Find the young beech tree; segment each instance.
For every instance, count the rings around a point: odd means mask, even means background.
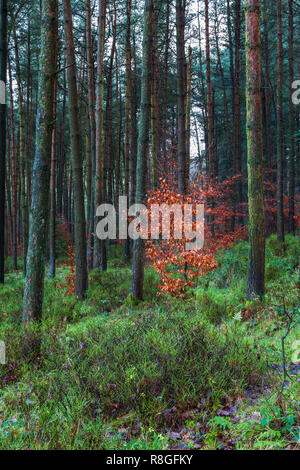
[[[144,204],[146,197],[147,156],[147,152],[149,143],[149,132],[151,108],[151,68],[152,36],[152,29],[154,13],[154,0],[145,0],[143,40],[142,80],[141,91],[141,112],[139,124],[138,145],[136,179],[136,204]],[[144,263],[144,242],[141,238],[134,242],[131,290],[132,298],[141,300],[143,295]]]
[[[247,297],[250,299],[256,296],[262,297],[264,292],[265,256],[265,227],[264,204],[263,179],[263,140],[262,117],[261,64],[260,12],[260,0],[247,0],[245,6],[246,28],[246,92],[247,114],[247,134],[248,156],[248,188],[249,210],[249,225],[250,255],[248,273]]]
[[[0,283],[4,283],[4,254],[5,232],[5,179],[6,157],[6,113],[5,90],[6,80],[7,58],[7,0],[1,0],[0,3],[0,65],[0,94],[1,92],[0,101]]]
[[[56,48],[58,8],[58,0],[42,0],[42,15],[41,46],[40,63],[37,124],[35,158],[33,172],[32,200],[30,218],[30,232],[27,259],[26,281],[23,305],[23,323],[33,320],[40,320],[42,313],[44,279],[46,244],[48,229],[49,190],[50,182],[51,148],[52,141],[53,119],[54,83],[56,68],[56,56],[53,52]]]

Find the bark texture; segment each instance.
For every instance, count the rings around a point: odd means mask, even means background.
[[[138,142],[137,165],[136,194],[136,204],[145,204],[146,195],[147,158],[149,143],[149,131],[151,111],[151,62],[152,40],[152,30],[154,10],[153,0],[145,0],[143,40],[142,82],[141,95],[141,114],[139,124]],[[141,238],[134,242],[133,257],[133,263],[131,289],[132,298],[141,300],[143,296],[144,266],[144,242]]]
[[[54,52],[56,45],[57,13],[57,0],[42,0],[42,20],[40,65],[37,124],[36,145],[33,175],[32,200],[30,218],[30,230],[27,260],[26,280],[23,304],[23,324],[31,320],[41,320],[42,310],[44,283],[45,257],[48,226],[49,193],[50,177],[51,152],[53,121],[53,107],[55,69],[56,61]]]
[[[262,115],[261,67],[260,11],[260,0],[247,0],[245,7],[246,27],[246,92],[247,114],[248,176],[249,220],[250,259],[249,260],[247,294],[248,300],[257,296],[262,297],[264,293],[265,251],[265,227],[264,204],[263,181],[263,148]]]
[[[4,283],[4,269],[5,247],[5,193],[6,161],[6,103],[1,101],[0,106],[0,283]],[[0,79],[6,87],[7,54],[7,0],[0,0],[0,15],[1,13],[0,22]]]

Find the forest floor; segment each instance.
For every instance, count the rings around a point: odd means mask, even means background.
[[[21,330],[22,300],[24,281],[21,272],[12,272],[8,269],[6,286],[0,286],[0,339],[6,343],[7,364],[0,367],[0,449],[126,449],[130,450],[193,449],[299,449],[299,351],[300,347],[299,320],[300,289],[299,280],[299,240],[289,235],[283,245],[272,236],[267,243],[266,290],[264,301],[247,302],[245,298],[248,251],[248,244],[242,241],[218,256],[218,270],[207,277],[200,279],[184,300],[158,295],[156,273],[150,267],[145,270],[145,301],[134,305],[129,296],[131,268],[122,262],[122,247],[111,247],[108,272],[102,274],[91,272],[87,299],[79,303],[73,294],[68,292],[69,266],[59,265],[55,280],[46,279],[43,319],[41,325],[31,325]],[[286,334],[285,355],[282,354],[282,339]],[[286,361],[287,377],[282,373]]]

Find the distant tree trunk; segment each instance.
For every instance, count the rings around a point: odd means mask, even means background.
[[[242,174],[242,153],[241,130],[241,82],[240,78],[241,74],[241,63],[240,59],[241,43],[241,0],[235,0],[235,67],[234,90],[234,174]],[[241,180],[238,180],[236,187],[236,203],[241,204],[243,199],[242,184]],[[235,210],[238,208],[236,205]]]
[[[89,269],[93,268],[94,237],[94,235],[95,189],[94,185],[95,163],[96,130],[95,103],[95,88],[94,65],[93,45],[92,36],[92,28],[91,5],[90,0],[86,0],[86,32],[87,56],[88,65],[87,63],[88,85],[88,117],[90,125],[91,153],[91,164],[89,167],[90,174],[88,174],[88,184],[90,185],[89,194],[89,206],[88,211],[89,215],[88,222],[89,231],[88,255]]]
[[[116,70],[115,74],[116,74],[115,78],[116,82],[115,103],[116,127],[116,138],[115,161],[115,193],[114,191],[115,199],[115,205],[117,213],[117,218],[119,215],[119,207],[120,185],[120,160],[121,140],[121,136],[120,113],[119,90],[119,66],[118,55],[116,51]]]
[[[48,227],[49,192],[50,178],[51,150],[53,119],[54,81],[56,65],[56,59],[53,53],[56,47],[58,8],[58,0],[43,0],[42,4],[43,12],[43,18],[41,36],[41,50],[40,61],[37,127],[35,159],[33,173],[32,201],[30,219],[30,231],[27,261],[26,281],[23,304],[23,323],[33,320],[40,320],[42,315],[43,293],[44,285],[45,256]]]
[[[218,25],[217,12],[216,10],[215,31],[216,51],[222,83],[223,93],[223,98],[225,114],[226,130],[227,134],[228,152],[229,167],[233,159],[232,135],[231,132],[230,119],[227,98],[227,96],[225,80],[221,57],[219,45],[219,34]]]
[[[208,119],[207,100],[205,88],[205,82],[203,68],[203,60],[202,58],[203,56],[201,38],[201,34],[200,11],[200,6],[199,4],[200,0],[198,0],[198,13],[197,17],[198,21],[198,34],[199,56],[200,86],[200,90],[203,112],[202,110],[203,120],[204,133],[205,149],[206,170],[208,173]],[[203,168],[203,162],[201,162],[201,168]]]
[[[135,33],[133,30],[132,39],[132,45],[133,43],[132,52],[133,68],[133,72],[131,76],[132,80],[131,93],[131,150],[130,154],[131,158],[130,179],[130,204],[134,204],[135,200],[136,182],[136,172],[137,150],[138,133],[137,126],[138,100],[138,84],[137,86],[138,76],[136,60],[136,44]]]
[[[79,112],[79,103],[77,87],[77,80],[76,63],[73,34],[72,13],[70,0],[64,0],[63,2],[65,35],[66,39],[67,75],[69,108],[71,135],[72,160],[74,193],[74,200],[76,201],[74,213],[75,218],[74,223],[75,245],[76,271],[76,294],[81,300],[86,292],[88,280],[87,275],[87,261],[86,256],[87,252],[85,215],[84,200],[83,175],[82,166],[83,166],[81,150],[81,136]]]
[[[49,278],[51,279],[55,277],[56,273],[56,174],[57,152],[57,124],[56,120],[57,116],[57,94],[58,78],[56,75],[55,79],[54,92],[53,115],[53,125],[52,138],[51,161],[51,166],[50,189],[50,221],[49,225],[50,255],[50,265]]]
[[[294,134],[295,130],[295,122],[294,105],[290,96],[289,104],[290,122],[290,143],[289,166],[289,229],[290,233],[295,234],[295,222],[294,218],[295,214],[295,138]],[[290,93],[292,93],[292,85],[294,81],[294,14],[293,10],[294,2],[293,0],[289,0],[289,73],[290,89]]]
[[[27,199],[26,204],[27,208],[30,208],[31,198],[31,180],[32,160],[32,156],[31,152],[32,148],[32,133],[33,129],[32,108],[31,110],[32,105],[31,101],[32,87],[31,57],[31,19],[29,13],[28,20],[28,29],[27,52],[27,79],[26,118],[26,141],[25,152],[26,156],[25,161],[25,165],[27,181],[27,192],[26,197]],[[29,211],[27,210],[27,211],[29,215]]]
[[[186,83],[185,76],[185,4],[184,0],[176,0],[176,30],[177,34],[176,39],[177,65],[177,111],[178,115],[177,120],[178,154],[178,188],[180,194],[185,194],[187,185],[186,182],[186,124],[185,101],[186,90],[185,83]]]
[[[234,66],[233,41],[232,34],[231,13],[231,9],[230,0],[227,0],[226,5],[227,21],[228,43],[230,62],[230,74],[232,93],[231,92],[232,104],[232,116],[234,122],[234,100],[235,98],[234,93],[235,87]],[[234,161],[233,159],[232,161],[232,175],[235,175]]]
[[[149,143],[149,132],[151,109],[151,62],[152,40],[152,30],[154,10],[153,0],[145,0],[143,41],[142,79],[141,100],[141,112],[139,124],[138,144],[137,165],[136,198],[136,204],[145,204],[146,195],[147,158]],[[134,242],[131,290],[132,298],[141,300],[143,296],[144,266],[144,243],[142,239],[139,239]]]
[[[28,244],[28,211],[26,189],[26,180],[25,147],[24,116],[23,89],[21,79],[21,71],[20,66],[19,53],[18,40],[16,32],[15,25],[13,30],[14,38],[15,63],[16,65],[16,77],[18,92],[19,118],[19,152],[20,172],[21,194],[21,206],[22,228],[22,237],[23,259],[23,272],[26,276],[26,260]]]
[[[126,80],[125,103],[125,171],[125,194],[129,203],[130,181],[130,167],[131,153],[132,149],[130,147],[130,127],[132,111],[132,101],[131,97],[132,93],[132,85],[131,62],[131,24],[132,4],[132,0],[127,0],[126,4],[127,8],[126,17],[127,15],[126,38]],[[127,238],[125,241],[125,259],[129,261],[130,255],[130,242]]]
[[[278,241],[283,242],[284,240],[284,218],[283,195],[283,172],[284,150],[283,123],[283,46],[282,39],[283,35],[282,26],[282,0],[277,0],[277,233]]]
[[[163,133],[162,146],[162,150],[164,161],[166,160],[167,142],[167,134],[168,130],[167,126],[168,114],[168,86],[169,64],[169,60],[170,38],[170,0],[166,0],[167,5],[166,6],[166,21],[165,42],[164,65],[164,74],[163,97]]]
[[[262,297],[264,293],[265,253],[265,228],[264,205],[263,178],[263,136],[262,113],[261,74],[261,50],[260,27],[260,0],[246,0],[245,8],[246,22],[246,92],[247,114],[247,134],[248,156],[248,188],[249,210],[249,227],[250,253],[248,275],[247,298],[252,299],[257,296]]]
[[[63,209],[63,191],[64,191],[63,187],[65,183],[65,171],[66,167],[65,162],[65,125],[66,103],[66,71],[64,68],[63,79],[63,90],[62,109],[61,113],[60,134],[59,156],[58,169],[57,194],[57,208],[58,212],[61,216],[65,216]],[[65,65],[65,60],[63,61],[64,65]]]
[[[157,38],[158,30],[157,16],[153,25],[153,36],[152,59],[152,77],[151,100],[151,116],[152,150],[151,152],[152,160],[151,164],[152,176],[151,180],[152,184],[152,189],[156,189],[158,181],[157,180],[157,165],[159,160],[160,152],[160,131],[159,108],[159,75],[158,52],[158,42]]]
[[[13,244],[12,256],[13,264],[13,270],[17,270],[17,245],[18,241],[17,230],[17,220],[18,216],[17,207],[17,176],[16,153],[15,133],[14,116],[14,111],[13,90],[12,73],[10,59],[8,55],[9,84],[10,96],[10,112],[11,134],[11,147],[12,169],[12,177],[13,199],[13,230],[12,234]]]
[[[235,24],[235,96],[234,107],[235,111],[234,116],[234,127],[235,131],[234,134],[235,138],[234,142],[235,156],[234,155],[236,168],[236,173],[241,173],[242,169],[241,142],[241,121],[240,98],[240,60],[241,38],[241,0],[235,0],[235,17],[236,15]],[[241,195],[239,194],[239,200]],[[239,202],[243,202],[240,199]]]
[[[98,38],[97,63],[97,75],[96,82],[97,86],[96,93],[96,157],[95,180],[95,213],[98,206],[102,204],[104,195],[103,178],[103,146],[103,138],[104,94],[104,51],[106,22],[106,0],[98,0],[98,7],[99,15]],[[100,269],[101,272],[106,269],[106,251],[104,241],[100,240],[95,235],[94,246],[94,267]]]
[[[5,250],[5,188],[6,166],[6,96],[1,96],[0,99],[0,283],[4,283],[4,272]],[[1,92],[5,92],[6,86],[7,60],[7,0],[0,0],[0,11],[1,15],[0,22],[0,70]]]
[[[207,99],[208,121],[208,155],[209,173],[212,178],[215,174],[215,157],[214,152],[215,148],[214,135],[213,105],[213,100],[211,78],[211,70],[210,47],[210,40],[209,17],[209,4],[208,0],[205,0],[205,24],[206,46],[206,64],[207,86]]]
[[[112,43],[107,79],[107,90],[105,124],[105,164],[107,187],[107,193],[106,202],[113,203],[113,163],[113,115],[112,117],[113,109],[113,69],[115,57],[116,48],[117,20],[117,14],[115,0],[114,0],[114,4],[113,27],[112,25],[113,33]]]
[[[189,185],[190,169],[190,160],[191,156],[190,153],[191,147],[190,149],[191,129],[191,115],[192,81],[192,49],[193,48],[189,47],[188,57],[187,72],[187,76],[186,111],[186,174],[187,186]]]
[[[273,152],[272,145],[271,122],[271,93],[270,86],[271,88],[270,75],[270,69],[269,46],[268,18],[267,11],[267,0],[263,0],[263,7],[264,29],[264,45],[265,67],[265,109],[266,131],[266,162],[270,170],[273,166]]]

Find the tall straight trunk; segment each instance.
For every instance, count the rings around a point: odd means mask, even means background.
[[[127,18],[126,33],[126,80],[125,103],[125,172],[125,194],[129,203],[130,197],[129,195],[130,191],[130,162],[131,158],[130,137],[130,129],[132,110],[132,101],[131,97],[132,93],[132,83],[131,64],[132,60],[131,45],[131,26],[132,4],[132,0],[126,0],[126,7],[127,9],[126,14]],[[127,239],[125,242],[125,258],[127,261],[130,257],[130,241]]]
[[[260,26],[260,0],[246,0],[245,8],[246,24],[246,87],[247,121],[248,171],[249,226],[250,253],[248,273],[247,298],[252,299],[258,296],[262,297],[264,293],[265,257],[265,228],[264,205],[263,178],[263,134],[262,111],[261,76],[261,49]]]
[[[76,203],[74,207],[74,224],[75,246],[76,274],[76,295],[81,299],[83,298],[88,285],[86,251],[87,253],[85,211],[84,202],[83,173],[82,167],[83,165],[81,147],[81,135],[79,111],[79,101],[77,87],[77,76],[73,32],[72,12],[70,0],[63,0],[65,37],[67,45],[66,49],[67,65],[67,73],[68,95],[70,121],[71,139],[72,162],[74,189],[74,199]]]
[[[180,194],[185,194],[187,186],[186,179],[186,124],[185,99],[186,91],[185,82],[186,84],[185,75],[185,4],[184,0],[176,0],[176,42],[177,64],[177,122],[178,154],[178,188]]]
[[[231,13],[231,9],[230,0],[227,0],[226,5],[227,21],[228,43],[230,62],[230,74],[232,93],[231,92],[232,104],[232,118],[234,122],[234,98],[235,100],[234,93],[235,86],[234,67],[234,62],[233,43],[232,32]],[[232,175],[235,175],[234,161],[232,158]]]
[[[152,144],[152,149],[151,153],[152,159],[151,168],[152,172],[151,176],[152,184],[152,189],[156,189],[158,181],[157,171],[157,167],[160,155],[160,131],[159,108],[159,78],[158,49],[158,43],[157,32],[158,27],[157,18],[156,16],[153,26],[152,69],[152,76],[151,99],[151,122]]]
[[[7,60],[7,0],[1,0],[0,3],[0,66],[0,94],[1,92],[0,101],[0,283],[4,283],[4,272],[5,250],[5,188],[6,166],[6,94],[5,96],[6,86]]]
[[[210,40],[209,17],[209,4],[208,0],[205,0],[205,26],[206,48],[206,64],[207,86],[207,99],[208,121],[208,162],[209,168],[208,168],[210,176],[214,178],[215,172],[215,157],[214,153],[215,149],[214,135],[213,96],[212,92],[211,73],[210,45]]]
[[[9,56],[8,57],[9,83],[10,97],[10,112],[11,134],[11,147],[12,169],[12,177],[13,199],[13,215],[12,213],[13,221],[13,230],[12,234],[13,244],[12,256],[13,264],[13,270],[17,270],[17,247],[18,243],[17,226],[18,215],[17,208],[18,207],[17,202],[17,174],[16,151],[15,133],[14,116],[14,109],[13,90],[13,86],[11,64]]]
[[[95,109],[95,88],[94,65],[93,45],[92,36],[92,25],[91,4],[90,0],[86,0],[86,32],[87,54],[88,95],[88,112],[89,128],[91,143],[91,161],[88,167],[90,174],[87,175],[89,188],[89,203],[88,212],[89,216],[88,221],[89,231],[88,255],[89,269],[92,269],[93,265],[94,237],[94,215],[95,207],[94,209],[95,195],[94,179],[95,169],[96,124]]]
[[[131,157],[130,180],[130,205],[134,204],[135,200],[136,182],[136,172],[137,150],[138,133],[137,126],[138,100],[138,76],[136,58],[136,42],[135,33],[133,30],[132,35],[132,45],[133,43],[132,51],[133,71],[132,76],[131,99]]]
[[[116,138],[115,161],[115,205],[117,213],[117,218],[119,215],[119,207],[120,185],[120,161],[121,139],[120,113],[119,92],[119,67],[118,54],[116,51],[116,67],[115,78],[116,82],[115,103],[116,127]]]
[[[265,73],[265,109],[266,131],[266,162],[269,168],[271,169],[273,165],[273,151],[272,144],[271,121],[271,95],[270,68],[269,43],[268,21],[267,6],[267,0],[263,0],[263,7],[264,29],[264,51]]]
[[[48,223],[49,193],[50,177],[51,151],[53,120],[54,81],[56,65],[55,54],[53,54],[56,44],[58,17],[58,0],[43,0],[42,4],[43,12],[43,18],[41,34],[41,48],[40,63],[37,126],[35,159],[33,171],[32,203],[30,217],[30,231],[27,262],[26,280],[23,303],[23,323],[33,320],[41,320],[42,311],[44,284],[45,258]]]
[[[240,91],[241,83],[241,62],[240,58],[241,52],[241,0],[235,0],[235,67],[234,90],[234,174],[242,174],[242,153],[241,130],[241,95]],[[238,180],[236,187],[235,201],[238,205],[242,203],[243,196],[242,187],[242,181]],[[237,205],[234,209],[237,210]]]
[[[7,140],[7,146],[6,155],[7,153],[8,164],[6,169],[5,182],[7,197],[7,222],[8,238],[8,242],[5,247],[5,253],[8,257],[8,255],[12,255],[13,243],[13,231],[12,208],[12,198],[11,191],[12,185],[11,178],[12,174],[11,165],[11,144],[9,124],[9,119],[7,114],[6,124]]]
[[[164,74],[163,97],[163,131],[162,148],[162,152],[164,160],[166,160],[167,142],[167,134],[168,130],[167,126],[168,114],[168,86],[169,64],[169,60],[170,38],[170,0],[166,0],[167,5],[166,6],[166,23],[165,42],[164,65]]]
[[[240,61],[241,39],[241,0],[235,0],[235,82],[235,90],[234,97],[235,95],[234,106],[234,149],[235,171],[237,173],[242,173],[241,141],[241,116],[240,93]],[[238,194],[240,200],[240,194]]]
[[[51,148],[51,165],[50,188],[50,218],[49,229],[50,267],[49,278],[51,279],[55,277],[56,273],[56,177],[57,155],[57,96],[58,78],[56,75],[55,79],[54,92],[53,115],[52,147]]]
[[[289,229],[290,233],[295,233],[295,222],[294,218],[295,214],[295,134],[294,136],[295,128],[295,120],[294,105],[290,97],[289,104],[290,132],[290,143],[289,166]],[[294,0],[289,0],[289,71],[290,91],[292,94],[292,85],[294,81],[294,13],[293,9],[294,5]]]
[[[104,49],[105,41],[106,19],[106,0],[98,0],[99,21],[98,32],[97,66],[97,75],[96,82],[97,86],[96,93],[96,149],[95,180],[95,218],[96,216],[96,208],[102,204],[104,195],[103,180],[103,138],[104,94]],[[106,256],[105,243],[101,240],[95,237],[94,244],[94,267],[103,270],[106,268]]]
[[[225,114],[226,130],[227,134],[228,154],[228,163],[230,164],[233,159],[233,153],[232,138],[229,112],[227,98],[227,93],[226,89],[225,78],[222,64],[220,51],[219,44],[219,33],[217,16],[217,12],[216,10],[215,31],[215,35],[216,49],[219,68],[221,77],[223,93],[223,98]]]
[[[282,0],[277,0],[277,233],[278,241],[283,242],[284,240],[284,218],[283,195],[283,172],[284,150],[283,123],[283,45],[282,40],[283,36],[282,23]]]
[[[20,66],[19,53],[18,40],[16,30],[14,24],[14,32],[13,30],[14,38],[15,64],[16,64],[16,77],[18,92],[19,118],[19,153],[20,171],[21,193],[21,205],[22,227],[22,238],[23,260],[23,270],[25,276],[26,274],[26,260],[28,244],[28,211],[26,189],[26,180],[25,147],[24,115],[23,90],[21,79],[21,71]]]
[[[32,150],[32,130],[33,126],[32,115],[32,83],[31,60],[31,19],[29,13],[28,22],[28,29],[27,52],[27,87],[26,110],[26,129],[25,164],[27,183],[27,192],[26,196],[27,200],[26,205],[29,209],[31,200],[31,181],[32,159],[31,148]]]
[[[198,8],[197,12],[198,32],[199,57],[199,69],[200,87],[200,91],[202,103],[202,108],[203,108],[202,112],[204,132],[205,152],[206,167],[208,170],[208,117],[207,102],[205,86],[205,82],[203,68],[203,56],[202,47],[201,34],[200,11],[200,0],[198,0],[197,8]],[[201,162],[201,169],[203,166],[203,162]]]
[[[62,111],[61,115],[60,136],[60,142],[59,159],[58,170],[57,193],[57,208],[58,212],[61,216],[65,215],[63,211],[63,188],[65,181],[64,182],[65,168],[65,125],[66,103],[66,71],[64,68],[63,81],[63,90]]]
[[[186,161],[186,165],[187,171],[186,169],[187,179],[187,185],[189,185],[190,169],[190,160],[191,156],[190,153],[191,147],[190,149],[191,129],[191,106],[192,84],[192,49],[193,48],[189,47],[188,55],[187,74],[187,81],[186,104],[186,157],[187,155]]]
[[[113,25],[113,37],[110,57],[108,73],[107,80],[107,95],[106,104],[105,127],[105,165],[106,173],[107,189],[106,202],[113,203],[113,163],[114,165],[113,156],[113,69],[115,57],[116,47],[117,21],[117,14],[115,0],[114,0],[114,4]]]
[[[145,0],[144,17],[143,42],[142,76],[141,93],[141,112],[139,124],[138,142],[137,165],[136,196],[136,204],[145,204],[146,192],[147,159],[149,143],[149,131],[151,111],[151,62],[152,40],[152,31],[154,11],[154,0]],[[141,300],[143,296],[144,268],[144,241],[141,239],[134,241],[132,274],[131,287],[131,292],[132,298]]]

